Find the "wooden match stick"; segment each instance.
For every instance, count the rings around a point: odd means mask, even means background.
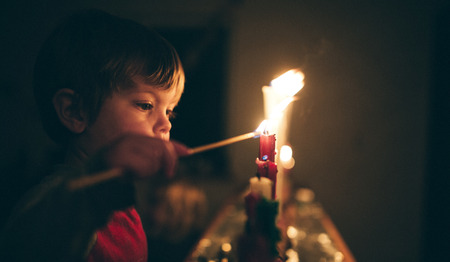
[[[189,149],[189,155],[195,154],[209,150],[224,146],[241,141],[252,138],[261,134],[260,132],[251,132],[249,133],[230,138],[217,142],[206,145],[200,146],[195,148]]]
[[[70,181],[67,186],[70,191],[74,191],[94,185],[102,182],[110,180],[114,178],[117,178],[123,175],[123,170],[120,168],[115,168],[101,172],[96,173],[88,176],[86,176]]]
[[[68,189],[71,191],[75,191],[84,188],[119,177],[123,175],[123,170],[120,168],[115,168],[79,178],[73,180],[68,183]],[[248,139],[253,138],[261,134],[260,132],[252,132],[245,134],[234,137],[217,142],[206,145],[193,148],[188,150],[188,155],[191,155],[210,150]]]

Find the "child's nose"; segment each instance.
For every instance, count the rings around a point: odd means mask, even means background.
[[[164,114],[159,117],[154,127],[154,130],[155,136],[161,139],[165,140],[169,140],[170,136],[169,136],[172,125],[167,116],[167,115]]]

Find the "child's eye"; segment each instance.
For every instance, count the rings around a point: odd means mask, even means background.
[[[153,105],[151,103],[147,103],[139,102],[135,104],[141,109],[145,111],[151,110],[153,109]]]

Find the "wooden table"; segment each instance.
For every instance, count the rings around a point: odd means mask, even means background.
[[[309,189],[299,188],[286,203],[282,213],[285,227],[282,229],[286,246],[285,252],[288,258],[287,262],[296,262],[300,261],[305,262],[323,262],[334,261],[351,262],[355,261],[354,257],[330,218],[326,213],[320,203],[314,200],[314,193]],[[225,206],[205,233],[185,262],[205,262],[216,261],[220,262],[237,261],[237,256],[236,251],[237,241],[244,231],[244,226],[247,219],[244,208],[243,196],[242,195]]]

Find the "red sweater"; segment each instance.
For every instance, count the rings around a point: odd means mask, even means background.
[[[97,236],[97,240],[88,257],[88,262],[105,261],[114,262],[125,261],[146,262],[148,257],[147,248],[147,241],[145,233],[143,229],[140,217],[134,208],[129,208],[123,211],[115,211],[106,226],[100,229],[96,232]]]

